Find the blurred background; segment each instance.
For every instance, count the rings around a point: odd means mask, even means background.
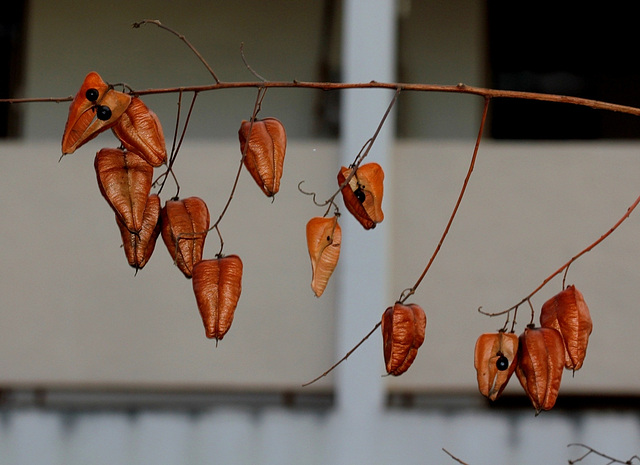
[[[308,89],[270,89],[259,116],[276,116],[287,128],[288,146],[280,194],[268,200],[244,170],[221,228],[225,253],[238,253],[244,262],[243,291],[231,330],[220,343],[206,339],[189,280],[176,269],[161,241],[148,265],[137,273],[127,265],[114,216],[98,190],[92,157],[101,148],[119,145],[108,132],[60,160],[60,144],[69,102],[0,104],[0,464],[169,464],[240,463],[379,464],[405,460],[417,463],[454,463],[443,448],[467,463],[521,464],[564,463],[585,453],[579,442],[623,460],[640,453],[640,362],[636,361],[640,266],[635,213],[602,244],[571,265],[566,281],[582,290],[595,323],[584,367],[574,374],[566,370],[555,409],[536,415],[515,376],[499,401],[490,403],[478,393],[472,355],[477,336],[503,327],[504,317],[488,318],[476,310],[501,311],[520,301],[564,263],[611,228],[637,197],[639,118],[567,105],[524,101],[493,100],[473,176],[453,226],[431,270],[412,298],[427,313],[426,339],[411,369],[399,378],[386,377],[379,330],[331,374],[304,388],[361,340],[402,293],[415,283],[440,239],[466,175],[479,126],[484,100],[474,95],[402,92],[368,158],[385,168],[384,222],[367,232],[344,210],[342,251],[338,267],[321,299],[314,296],[304,230],[309,218],[325,214],[297,186],[327,199],[336,191],[338,167],[349,165],[375,130],[394,93],[381,90],[323,91]],[[12,1],[0,19],[0,98],[64,98],[74,95],[89,71],[137,90],[213,84],[212,76],[180,39],[151,24],[132,29],[132,23],[153,18],[187,36],[223,81],[256,81],[243,60],[267,80],[455,84],[570,95],[640,107],[637,79],[640,66],[626,54],[638,43],[629,15],[613,5],[576,9],[543,0],[532,7],[508,2],[386,0],[109,2],[109,6],[71,1]],[[240,160],[237,132],[241,121],[251,116],[257,90],[241,89],[199,93],[175,166],[181,197],[200,196],[216,219],[228,200]],[[175,139],[179,94],[145,95],[144,102],[158,114],[170,149]],[[562,289],[562,276],[551,280],[532,300],[536,321],[542,304]],[[204,255],[211,259],[221,246],[217,235],[209,235]],[[528,324],[532,310],[526,305],[519,309],[516,333]],[[183,93],[178,137],[194,94]],[[162,200],[176,192],[170,181]]]

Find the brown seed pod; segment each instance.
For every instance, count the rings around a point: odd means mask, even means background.
[[[518,360],[515,372],[521,384],[536,410],[537,415],[542,410],[549,410],[554,406],[558,395],[564,367],[564,344],[561,334],[553,328],[542,327],[536,328],[530,324],[519,337]]]
[[[119,217],[130,232],[136,233],[140,231],[142,227],[144,211],[151,188],[153,173],[153,168],[140,157],[134,153],[114,148],[104,148],[97,153],[94,162],[94,166],[100,191],[109,204]]]
[[[314,217],[306,224],[306,236],[309,255],[311,260],[312,274],[311,288],[316,296],[320,297],[323,293],[327,285],[328,281],[338,262],[341,244],[341,229],[336,216],[330,218],[320,217]]]
[[[236,255],[230,255],[220,258],[203,260],[194,265],[192,283],[198,307],[204,324],[206,337],[221,341],[230,328],[241,292],[241,286],[243,267],[242,260]]]
[[[477,382],[480,393],[494,402],[499,397],[507,385],[509,380],[514,372],[516,367],[518,346],[518,336],[513,333],[508,333],[502,331],[495,333],[486,333],[481,335],[476,342],[474,358],[474,366],[477,372]]]
[[[573,370],[578,370],[582,367],[586,354],[589,337],[593,329],[593,325],[588,308],[581,292],[571,285],[544,303],[541,310],[540,321],[541,326],[554,328],[560,332],[564,340],[565,350],[565,368]]]
[[[257,184],[268,197],[272,197],[279,191],[287,142],[285,129],[281,122],[275,118],[271,117],[259,120],[255,120],[252,125],[250,121],[242,121],[239,131],[239,136],[241,153],[245,154],[243,163]],[[249,140],[248,147],[245,146]]]
[[[190,198],[171,200],[167,201],[161,212],[161,219],[162,227],[161,232],[163,240],[174,262],[187,278],[191,278],[193,266],[202,260],[205,239],[209,228],[210,216],[205,202],[197,197],[188,197]]]
[[[71,104],[62,139],[62,154],[71,154],[82,145],[96,137],[100,133],[112,127],[128,107],[132,98],[127,94],[113,90],[96,72],[90,72],[85,78],[82,85]]]
[[[397,302],[391,307],[387,308],[383,314],[381,323],[382,329],[384,356],[387,373],[397,377],[409,369],[415,358],[418,350],[424,341],[426,325],[426,316],[422,308],[416,304],[402,304]]]
[[[141,99],[134,97],[126,110],[116,122],[112,129],[116,136],[127,150],[137,153],[151,165],[157,167],[165,163],[167,156],[164,136],[161,124],[156,114],[152,111],[143,103]]]
[[[356,172],[347,184],[342,187],[341,191],[345,205],[351,213],[362,225],[366,229],[371,229],[384,220],[384,215],[381,207],[383,195],[384,170],[376,163],[368,163],[357,168]],[[339,186],[343,186],[347,178],[351,175],[352,168],[341,167],[337,177]]]
[[[161,208],[160,197],[156,194],[151,194],[148,198],[144,212],[142,222],[142,227],[138,233],[132,233],[121,220],[120,216],[116,214],[116,219],[121,235],[124,249],[129,265],[138,270],[143,268],[150,258],[154,250],[157,238],[160,233],[161,224],[159,220]]]

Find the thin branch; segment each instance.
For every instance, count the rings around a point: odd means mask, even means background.
[[[344,361],[364,343],[381,325],[383,321],[379,321],[367,335],[363,338],[350,350],[338,361],[327,370],[323,373],[312,380],[301,385],[304,387],[314,383],[320,379],[326,376],[331,372],[339,365]]]
[[[451,227],[464,195],[474,168],[487,116],[490,99],[485,97],[485,99],[481,121],[479,129],[470,164],[460,192],[453,210],[443,233],[430,259],[422,273],[413,287],[403,291],[399,302],[404,303],[409,296],[413,295],[420,284],[426,275],[438,254]]]
[[[593,448],[581,443],[572,443],[567,445],[567,447],[573,447],[571,446],[581,447],[587,450],[583,455],[576,459],[568,460],[569,465],[572,465],[583,460],[590,454],[594,454],[610,461],[607,464],[614,464],[632,465],[634,460],[640,461],[640,456],[634,455],[625,461],[615,458],[598,451]]]
[[[153,24],[175,35],[188,46],[191,50],[198,58],[207,69],[214,79],[216,83],[220,83],[220,81],[213,70],[209,65],[204,58],[192,44],[188,40],[185,36],[179,33],[171,28],[164,25],[158,20],[143,20],[135,23],[134,22],[132,26],[135,28],[139,28],[143,25],[148,24]]]
[[[308,82],[293,80],[295,81],[280,81],[224,82],[208,85],[155,88],[135,91],[136,95],[162,94],[184,92],[203,92],[235,88],[282,88],[315,89],[327,91],[333,90],[356,89],[388,89],[404,91],[457,93],[470,94],[492,99],[499,98],[543,101],[568,104],[587,107],[593,109],[617,112],[640,116],[640,108],[590,99],[560,95],[530,92],[501,90],[469,86],[464,84],[452,85],[442,85],[411,83],[385,83],[374,81],[363,83]],[[0,99],[0,103],[60,102],[71,101],[73,97],[39,99],[30,98],[18,99]]]
[[[463,465],[468,465],[467,462],[465,462],[455,456],[447,450],[443,448],[441,449],[454,460]]]
[[[630,215],[640,202],[640,195],[631,205],[620,219],[604,234],[573,257],[571,259],[550,275],[537,287],[528,295],[519,302],[511,307],[505,310],[499,312],[491,313],[486,312],[479,308],[478,311],[484,315],[492,317],[502,315],[516,309],[520,305],[529,300],[550,281],[570,266],[571,264],[582,256],[590,251],[603,241],[615,231]]]

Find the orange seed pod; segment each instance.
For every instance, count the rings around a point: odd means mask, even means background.
[[[553,328],[542,327],[536,328],[530,324],[519,337],[518,360],[516,368],[516,375],[536,410],[537,415],[542,410],[549,410],[554,406],[558,395],[564,367],[564,344],[561,334]]]
[[[563,338],[565,347],[565,368],[575,370],[581,369],[585,358],[588,342],[593,326],[589,310],[581,292],[571,285],[544,303],[541,310],[540,321],[541,326],[554,328],[560,332]]]
[[[138,154],[154,167],[158,167],[166,161],[167,156],[164,136],[161,124],[156,114],[152,111],[143,103],[141,99],[134,97],[124,113],[120,117],[112,128],[113,132],[127,150],[134,152]]]
[[[416,304],[403,304],[396,302],[393,306],[386,309],[382,316],[381,324],[382,328],[384,357],[387,373],[397,377],[409,369],[415,358],[418,350],[424,341],[426,325],[426,316],[422,308]]]
[[[134,153],[114,148],[104,148],[97,153],[94,162],[94,166],[100,191],[109,204],[119,217],[130,232],[136,233],[141,230],[143,221],[144,211],[151,188],[153,173],[153,168],[140,157]]]
[[[487,333],[480,335],[476,343],[474,358],[474,366],[477,372],[477,381],[479,390],[481,394],[493,401],[497,399],[505,388],[516,368],[518,345],[518,336],[513,333],[508,333],[502,331],[495,333]]]
[[[205,239],[209,228],[210,216],[205,202],[197,197],[188,197],[190,198],[171,200],[167,201],[161,212],[161,219],[162,227],[161,232],[163,240],[174,262],[187,278],[191,278],[193,266],[202,260]]]
[[[351,174],[352,168],[341,167],[337,177],[339,186],[342,186],[341,191],[345,205],[351,213],[362,225],[366,229],[371,229],[384,220],[384,215],[381,207],[383,195],[383,190],[384,172],[378,163],[368,163],[357,168],[356,172],[351,178],[347,184],[343,186],[346,180]]]
[[[306,224],[306,236],[309,255],[311,260],[312,276],[311,287],[317,297],[321,296],[325,289],[329,279],[337,265],[340,253],[341,241],[341,229],[336,216],[330,218],[318,217],[313,218]]]
[[[62,154],[71,154],[82,145],[96,137],[100,133],[112,127],[128,107],[132,98],[127,94],[113,90],[96,72],[90,72],[85,78],[82,85],[71,104],[62,139]]]
[[[148,198],[144,211],[141,230],[137,233],[132,233],[126,226],[118,215],[116,215],[116,220],[121,233],[124,249],[129,265],[138,270],[143,268],[150,258],[154,250],[157,238],[159,236],[161,224],[159,220],[161,208],[160,197],[156,194],[152,194]]]
[[[271,117],[259,120],[255,120],[252,125],[250,121],[242,121],[239,131],[239,136],[241,153],[245,154],[243,163],[257,184],[268,197],[272,197],[279,191],[287,142],[286,134],[283,124],[275,118]]]
[[[230,328],[241,292],[241,285],[243,269],[243,263],[237,255],[229,255],[221,258],[202,260],[194,265],[192,283],[198,307],[204,324],[206,337],[212,339],[221,340]]]

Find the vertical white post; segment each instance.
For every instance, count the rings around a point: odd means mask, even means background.
[[[340,262],[336,272],[338,290],[336,323],[337,357],[341,357],[369,332],[380,319],[385,308],[390,305],[387,274],[388,269],[389,228],[384,222],[368,232],[345,210],[340,222],[343,232]],[[380,332],[379,330],[336,370],[336,455],[334,463],[354,464],[375,463],[376,439],[375,431],[379,429],[384,398],[384,367]],[[393,82],[395,78],[396,56],[396,0],[344,0],[343,5],[342,78],[344,82]],[[357,89],[344,92],[341,96],[340,148],[342,165],[347,166],[352,163],[363,146],[376,130],[394,94],[389,90]],[[364,163],[375,161],[385,168],[392,149],[395,121],[390,115]]]

